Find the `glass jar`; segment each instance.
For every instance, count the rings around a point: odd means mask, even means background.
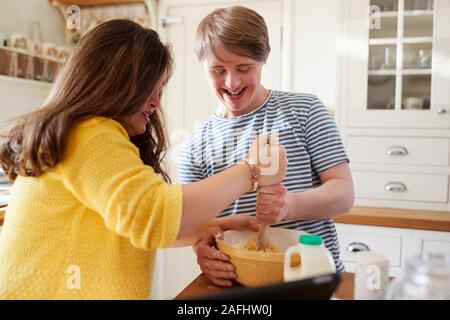
[[[407,263],[404,275],[393,282],[388,291],[387,299],[394,300],[446,300],[450,299],[450,255],[446,255],[438,253],[425,253],[411,258]]]

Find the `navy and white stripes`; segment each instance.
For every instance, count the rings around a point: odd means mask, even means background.
[[[290,93],[278,91],[270,91],[268,98],[260,107],[248,114],[233,118],[224,118],[214,115],[195,132],[186,142],[180,153],[180,161],[178,169],[181,183],[190,183],[218,173],[242,160],[246,156],[249,146],[256,136],[265,133],[277,134],[279,142],[286,148],[288,157],[288,171],[283,183],[290,192],[300,192],[320,186],[320,173],[340,163],[349,161],[344,149],[340,135],[335,122],[319,99],[313,95]],[[327,247],[333,255],[338,270],[343,272],[344,268],[339,258],[339,245],[335,228],[332,220],[316,220],[312,221],[284,221],[274,226],[301,230],[322,236]],[[219,215],[220,217],[236,214],[244,214],[255,215],[256,192],[249,192],[237,200]]]

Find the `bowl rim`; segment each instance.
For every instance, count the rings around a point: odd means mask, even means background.
[[[216,244],[218,249],[228,255],[233,257],[240,258],[248,260],[268,262],[284,263],[284,259],[285,253],[283,252],[276,252],[274,253],[270,252],[254,251],[237,248],[232,246],[228,244],[222,239],[216,239]],[[295,230],[277,227],[269,227],[275,229],[283,229],[295,231],[299,230]],[[223,232],[232,231],[240,231],[238,230],[227,230]],[[298,232],[308,234],[302,230]]]
[[[219,250],[223,252],[228,255],[232,255],[232,257],[241,258],[248,260],[258,261],[273,262],[284,262],[284,252],[278,252],[274,253],[268,252],[254,251],[242,249],[237,248],[227,244],[224,240],[218,239],[216,242]]]

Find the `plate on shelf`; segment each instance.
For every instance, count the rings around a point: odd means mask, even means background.
[[[0,208],[6,206],[7,206],[10,197],[11,191],[11,187],[4,187],[0,186]]]

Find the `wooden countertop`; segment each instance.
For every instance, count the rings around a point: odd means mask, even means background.
[[[0,208],[0,226],[2,226],[4,221],[4,217],[6,208]]]
[[[202,273],[195,279],[184,289],[174,298],[180,300],[185,300],[192,299],[196,297],[207,295],[220,292],[228,289],[226,288],[216,286]],[[343,300],[353,300],[354,294],[354,274],[345,272],[340,274],[341,276],[341,280],[339,284],[335,293],[335,298]]]
[[[366,207],[354,207],[351,212],[334,218],[335,223],[356,224],[377,226],[419,229],[441,231],[450,231],[450,212],[420,210],[400,209]]]

